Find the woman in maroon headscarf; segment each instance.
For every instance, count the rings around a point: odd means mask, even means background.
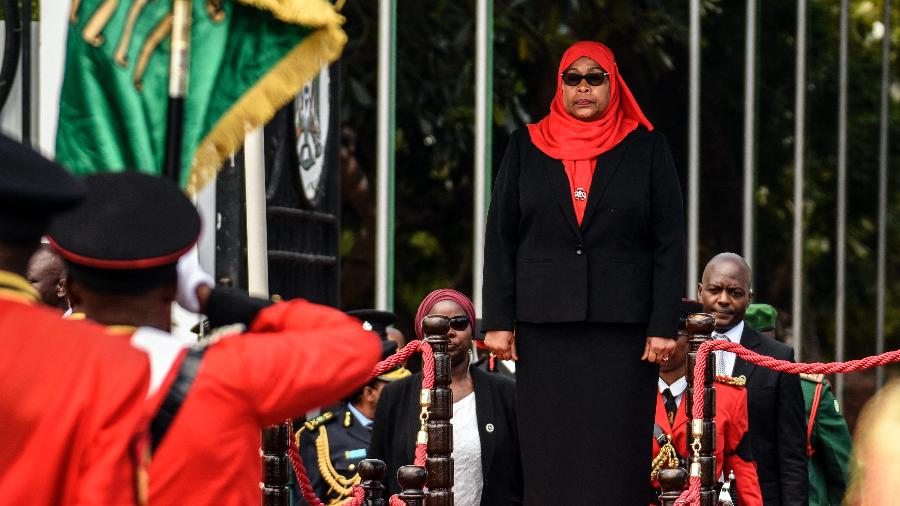
[[[496,180],[486,231],[483,324],[488,348],[500,359],[516,359],[517,395],[526,505],[560,504],[646,504],[648,466],[659,363],[673,352],[684,280],[684,226],[679,181],[665,138],[653,130],[624,81],[610,49],[596,42],[578,42],[564,52],[557,76],[557,91],[546,118],[512,134]]]
[[[454,493],[455,504],[467,506],[513,506],[522,504],[522,479],[515,406],[515,388],[512,381],[498,374],[489,373],[471,365],[472,336],[477,332],[474,307],[468,296],[451,289],[439,289],[428,294],[420,304],[414,321],[417,338],[423,339],[422,320],[427,315],[442,315],[450,318],[450,344],[448,348],[451,364],[451,389],[453,396],[453,412],[451,421],[453,425]],[[383,460],[388,466],[386,485],[390,494],[401,491],[395,477],[398,468],[414,461],[414,444],[419,426],[419,399],[422,377],[420,372],[385,386],[381,393],[372,427],[372,436],[367,457]]]

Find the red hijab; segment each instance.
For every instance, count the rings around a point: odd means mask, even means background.
[[[615,146],[641,124],[650,131],[654,127],[644,115],[618,70],[613,52],[603,44],[591,41],[581,41],[570,46],[562,56],[557,75],[557,91],[550,107],[550,113],[537,123],[528,125],[530,137],[535,146],[552,158],[562,160],[592,160]],[[591,58],[609,73],[610,97],[608,106],[598,119],[586,122],[574,118],[567,113],[563,103],[561,74],[574,62],[584,56]]]

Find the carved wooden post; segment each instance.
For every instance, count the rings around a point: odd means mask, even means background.
[[[269,427],[262,431],[262,451],[263,479],[262,490],[264,506],[290,506],[290,489],[289,485],[290,475],[293,472],[288,454],[289,443],[292,436],[289,423],[286,423]]]
[[[657,476],[662,492],[660,496],[660,501],[662,506],[674,506],[676,501],[684,489],[688,478],[686,470],[679,468],[670,468],[660,470]]]
[[[425,341],[429,343],[433,351],[434,361],[434,387],[432,391],[432,404],[427,424],[428,430],[427,457],[426,461],[428,492],[428,506],[454,506],[453,491],[452,426],[450,421],[452,417],[452,391],[449,386],[451,382],[451,363],[448,348],[449,319],[444,316],[428,316],[423,319],[423,331],[426,336]]]
[[[402,490],[398,497],[405,502],[406,506],[425,506],[426,494],[423,489],[428,478],[428,471],[424,468],[418,466],[408,465],[399,468],[397,474],[398,482]]]
[[[386,475],[386,464],[382,461],[375,459],[366,459],[360,462],[358,472],[361,478],[361,482],[360,486],[365,490],[365,496],[363,506],[386,506],[385,493],[385,488],[382,482]]]
[[[716,440],[716,425],[715,421],[716,399],[713,383],[715,378],[715,356],[711,352],[707,357],[706,364],[696,364],[696,355],[699,348],[704,342],[708,341],[715,326],[715,319],[711,314],[695,313],[688,316],[686,326],[690,338],[687,360],[687,377],[688,387],[686,394],[688,417],[691,421],[687,441],[688,446],[687,451],[691,477],[698,476],[701,481],[701,493],[700,502],[701,506],[717,506],[716,481],[717,483],[715,450]],[[705,367],[703,419],[699,420],[692,419],[693,401],[693,382],[695,367]]]

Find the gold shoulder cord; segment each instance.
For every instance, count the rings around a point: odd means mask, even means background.
[[[743,375],[737,377],[722,375],[717,375],[714,381],[724,384],[740,387],[746,387],[747,378]]]
[[[0,298],[7,298],[26,303],[35,303],[40,301],[40,297],[36,289],[24,278],[10,272],[0,270]]]
[[[349,478],[346,478],[336,471],[331,463],[330,456],[327,432],[325,426],[319,426],[319,434],[316,440],[318,467],[323,478],[328,485],[343,498],[352,495],[352,487],[360,483],[361,479],[358,473]]]
[[[651,482],[656,479],[657,475],[660,470],[674,468],[678,467],[679,463],[676,450],[671,443],[671,436],[669,436],[668,440],[661,448],[659,453],[653,460],[651,464],[651,469],[650,478]]]

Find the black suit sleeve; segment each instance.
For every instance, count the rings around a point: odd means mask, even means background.
[[[397,493],[399,489],[396,479],[396,463],[392,463],[389,455],[392,448],[392,422],[396,417],[392,414],[397,405],[396,388],[391,388],[395,385],[389,384],[382,389],[373,422],[370,442],[367,451],[367,458],[380,460],[386,463],[388,472],[384,482],[389,494]]]
[[[678,312],[684,284],[685,242],[684,214],[681,190],[676,169],[667,143],[663,135],[657,135],[653,148],[651,182],[651,230],[653,241],[653,267],[652,306],[646,331],[648,336],[670,337],[675,338],[677,334]]]
[[[781,506],[808,506],[808,459],[806,453],[806,421],[805,406],[799,376],[793,374],[779,373],[777,411],[778,419],[777,434],[777,448],[781,481]],[[794,362],[794,353],[792,348],[785,359]]]
[[[486,225],[483,278],[483,289],[484,311],[482,325],[483,331],[500,330],[513,330],[515,325],[516,301],[515,268],[520,216],[518,186],[518,176],[520,168],[518,134],[513,134],[510,138],[496,178]]]
[[[249,328],[261,310],[274,304],[274,302],[249,296],[241,291],[229,288],[219,287],[212,290],[209,296],[206,310],[210,325],[214,329],[226,325],[237,323],[242,323]]]

